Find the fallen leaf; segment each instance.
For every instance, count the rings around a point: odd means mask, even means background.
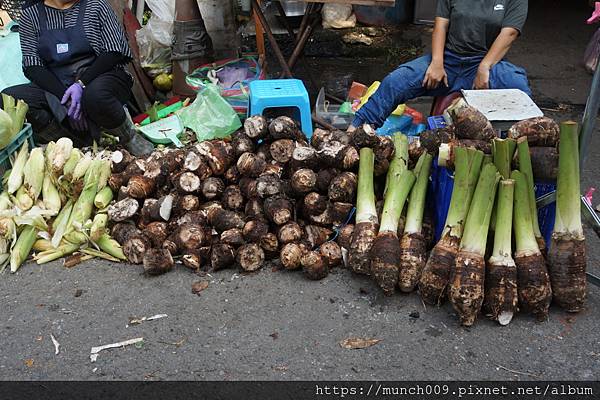
[[[192,293],[198,295],[209,286],[209,282],[207,281],[198,281],[192,284]]]
[[[269,335],[269,336],[273,338],[273,340],[279,339],[278,338],[278,334],[279,333],[275,332]]]
[[[24,360],[25,365],[29,368],[33,367],[34,363],[34,360],[32,359],[28,359]]]
[[[42,341],[43,339],[43,338],[41,335],[36,337],[36,341]]]
[[[74,295],[74,297],[81,297],[82,293],[83,295],[83,290],[81,289],[77,289]]]
[[[281,366],[275,366],[272,368],[276,371],[280,371],[283,372],[288,371],[289,367],[284,365],[279,365]]]
[[[382,339],[362,338],[347,338],[340,342],[340,346],[345,349],[362,349],[367,348],[379,343]]]

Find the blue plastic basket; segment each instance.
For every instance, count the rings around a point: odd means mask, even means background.
[[[32,149],[35,145],[33,138],[33,131],[31,125],[28,123],[26,123],[23,128],[20,132],[13,140],[10,144],[0,151],[0,178],[4,175],[7,170],[11,169],[12,165],[10,161],[10,156],[14,153],[18,151],[26,140],[29,141],[29,148]],[[0,190],[2,190],[2,179],[0,179]]]
[[[452,171],[446,168],[438,166],[437,159],[433,161],[430,186],[428,196],[432,200],[428,205],[434,209],[434,232],[436,242],[440,239],[443,230],[449,207],[454,183]],[[538,220],[541,232],[547,244],[549,245],[555,219],[555,202],[538,209]],[[535,189],[536,199],[556,189],[556,182],[535,182]],[[439,119],[443,117],[429,117],[428,122],[430,129],[440,128]]]

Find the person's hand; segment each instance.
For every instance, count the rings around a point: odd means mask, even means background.
[[[489,89],[489,83],[490,67],[482,63],[479,65],[476,76],[474,81],[473,88],[477,90],[482,89]]]
[[[84,116],[82,112],[79,119],[73,118],[75,117],[68,117],[69,123],[72,129],[78,132],[84,132],[88,130],[88,126],[87,121],[85,115]]]
[[[73,83],[65,92],[61,101],[61,104],[66,105],[68,104],[68,110],[67,114],[69,118],[79,121],[81,118],[82,112],[81,107],[81,103],[83,92],[83,87],[78,83]]]
[[[436,88],[443,82],[446,87],[448,87],[448,78],[446,72],[444,68],[443,63],[438,63],[432,61],[429,66],[426,72],[422,85],[426,88],[430,90]]]

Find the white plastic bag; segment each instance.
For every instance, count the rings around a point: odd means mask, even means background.
[[[347,28],[353,28],[356,24],[356,16],[354,15],[352,5],[327,3],[323,5],[322,12],[322,25],[324,29],[334,28],[338,29]]]
[[[175,18],[175,0],[145,0],[151,10],[152,14],[147,24],[136,32],[136,37],[140,53],[141,64],[144,69],[152,78],[162,73],[169,73],[171,68],[171,46],[173,38],[173,22]]]

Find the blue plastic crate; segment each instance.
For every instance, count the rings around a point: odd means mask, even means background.
[[[427,122],[429,129],[432,129],[443,128],[447,126],[446,122],[443,116],[431,116],[427,118]]]
[[[449,207],[454,183],[452,171],[446,168],[438,166],[437,159],[433,161],[430,186],[428,196],[431,200],[429,206],[433,208],[435,241],[439,240],[443,230]],[[555,202],[542,208],[538,209],[538,220],[541,232],[547,244],[549,245],[555,219]],[[535,189],[536,199],[556,189],[556,184],[553,182],[535,182]],[[434,125],[440,120],[429,117],[428,121],[430,129],[440,128],[440,125]]]
[[[7,170],[11,169],[12,166],[10,160],[10,156],[14,153],[18,151],[26,140],[29,141],[29,148],[32,149],[35,145],[33,139],[33,133],[31,125],[28,123],[26,123],[21,131],[13,140],[10,144],[0,151],[0,177],[2,177]],[[2,181],[0,178],[0,190],[2,190]]]

